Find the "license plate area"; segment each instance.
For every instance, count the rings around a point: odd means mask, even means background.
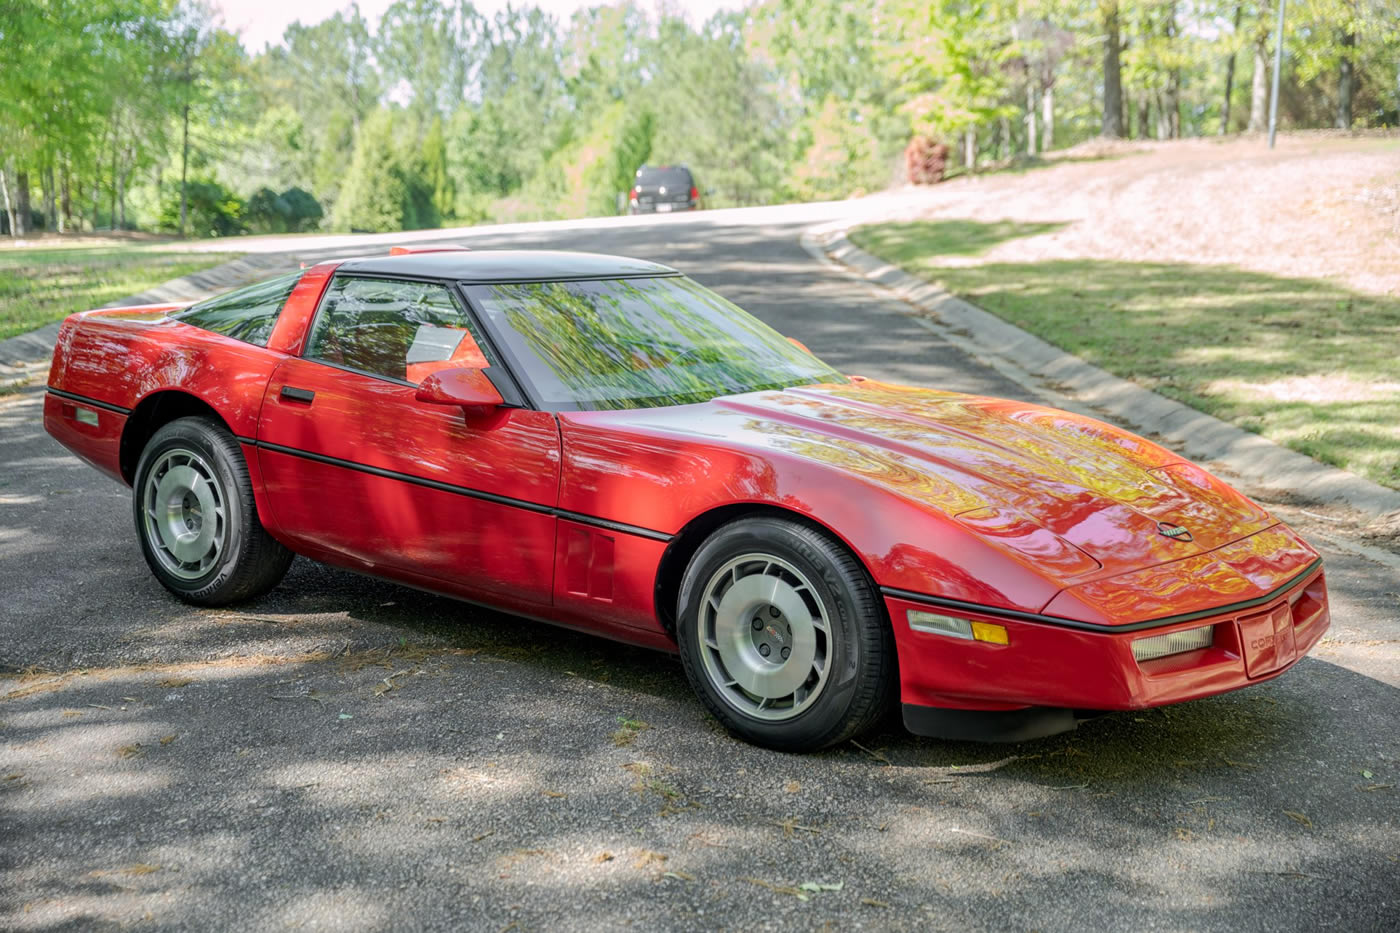
[[[1248,677],[1255,678],[1271,673],[1292,662],[1296,656],[1291,609],[1286,603],[1267,612],[1239,619],[1240,639]]]
[[[655,205],[658,212],[670,212],[673,206],[671,203],[659,202]]]

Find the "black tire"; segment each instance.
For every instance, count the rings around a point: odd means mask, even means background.
[[[222,425],[205,417],[186,417],[169,422],[156,431],[141,453],[133,484],[133,516],[145,561],[162,585],[186,602],[202,606],[222,606],[263,595],[281,580],[295,555],[265,531],[258,516],[246,462],[236,438]],[[179,524],[187,525],[193,544],[175,544],[170,537],[185,530]],[[181,548],[204,549],[198,559],[183,560]]]
[[[877,724],[891,706],[897,686],[897,665],[892,633],[876,590],[860,562],[840,543],[821,530],[793,520],[764,516],[739,519],[718,529],[701,546],[686,569],[678,601],[677,639],[686,676],[708,710],[731,732],[752,743],[782,751],[813,751],[851,739]],[[759,689],[777,694],[805,671],[807,679],[788,696],[773,698],[750,692],[738,682],[742,678],[764,679]],[[810,635],[815,646],[814,660],[808,665],[804,640]],[[827,627],[801,622],[803,612]],[[803,600],[795,613],[777,605],[795,606],[794,597]],[[778,582],[788,587],[780,596]]]

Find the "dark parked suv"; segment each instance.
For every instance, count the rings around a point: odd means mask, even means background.
[[[684,166],[644,166],[637,170],[634,185],[629,194],[629,211],[633,214],[694,210],[700,207],[699,193],[690,170]]]

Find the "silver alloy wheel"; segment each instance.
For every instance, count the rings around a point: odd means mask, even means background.
[[[770,721],[784,721],[799,715],[817,699],[826,683],[830,667],[832,639],[826,610],[807,578],[790,563],[768,554],[750,553],[732,559],[714,573],[705,587],[698,618],[703,666],[709,681],[729,704],[746,715]]]
[[[162,452],[145,476],[142,509],[147,539],[152,551],[166,571],[182,580],[194,580],[206,575],[218,560],[225,546],[228,532],[225,497],[217,475],[203,456],[187,448],[175,448]]]

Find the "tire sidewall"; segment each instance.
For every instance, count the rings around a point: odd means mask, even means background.
[[[825,552],[808,539],[786,532],[792,525],[782,520],[742,520],[717,532],[697,552],[686,571],[678,602],[677,639],[684,668],[707,707],[726,727],[745,738],[775,749],[803,750],[824,746],[843,731],[862,666],[862,650],[855,604],[847,590],[851,583]],[[731,705],[710,679],[703,662],[698,613],[700,599],[714,574],[728,561],[744,553],[769,554],[791,563],[806,576],[827,613],[832,653],[830,673],[820,695],[811,705],[793,718],[777,722],[756,718]]]
[[[162,585],[187,599],[198,601],[220,590],[237,571],[245,547],[247,498],[242,477],[230,461],[228,451],[216,441],[217,428],[202,418],[181,418],[160,428],[142,451],[134,478],[133,514],[143,555],[148,565]],[[226,512],[227,536],[219,561],[202,577],[187,581],[168,572],[154,552],[145,520],[144,509],[147,475],[154,462],[165,452],[178,447],[192,449],[201,455],[213,470],[220,484]]]

